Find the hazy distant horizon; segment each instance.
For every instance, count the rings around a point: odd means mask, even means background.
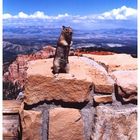
[[[117,1],[109,0],[88,0],[84,1],[78,0],[73,0],[69,1],[63,0],[34,0],[26,0],[22,1],[14,0],[3,0],[3,42],[4,61],[10,61],[12,57],[13,59],[19,54],[23,54],[35,52],[39,50],[44,46],[51,44],[51,45],[55,46],[58,38],[60,34],[62,26],[71,26],[74,32],[73,35],[73,48],[78,48],[83,47],[95,49],[96,48],[109,51],[114,51],[120,53],[137,54],[137,0],[115,0]]]

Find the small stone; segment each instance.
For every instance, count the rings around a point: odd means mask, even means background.
[[[94,97],[93,97],[95,102],[98,103],[110,103],[114,100],[112,100],[112,95],[101,95],[97,96],[99,95],[94,95]]]

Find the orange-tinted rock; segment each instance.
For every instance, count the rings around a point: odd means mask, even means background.
[[[14,113],[12,114],[17,113],[18,114],[20,110],[21,106],[21,102],[14,100],[3,100],[3,113]]]
[[[82,117],[79,111],[80,110],[75,109],[65,108],[54,108],[56,109],[51,109],[49,112],[49,136],[48,140],[84,140],[84,133],[83,122]]]
[[[94,84],[95,92],[108,93],[112,94],[113,90],[113,86],[114,82],[113,81],[108,75],[104,68],[95,62],[91,60],[86,58],[79,57],[73,56],[75,57],[69,57],[70,65],[70,69],[69,74],[59,74],[56,78],[52,73],[52,72],[51,68],[53,63],[51,59],[32,61],[31,60],[29,64],[29,68],[27,71],[27,79],[25,87],[25,99],[24,101],[28,104],[32,104],[40,102],[38,101],[51,100],[61,100],[65,102],[81,102],[88,101],[90,96],[90,92],[92,89],[93,84]]]
[[[55,48],[54,48],[50,46],[47,46],[45,47],[41,50],[35,53],[28,55],[18,55],[16,59],[9,67],[7,72],[5,73],[4,73],[3,77],[4,85],[10,88],[5,88],[4,86],[4,93],[5,95],[10,94],[7,96],[11,96],[9,97],[10,98],[3,96],[7,99],[15,97],[19,92],[21,89],[22,91],[25,84],[26,75],[26,71],[28,67],[27,66],[28,61],[40,59],[45,59],[53,56],[55,52]],[[12,85],[12,88],[8,86],[11,85]],[[15,94],[15,96],[11,95],[14,94]]]
[[[113,101],[112,96],[113,95],[94,95],[94,97],[93,97],[95,102],[98,103],[111,103]]]
[[[42,115],[41,111],[24,110],[23,110],[22,114],[21,115],[22,132],[22,139],[25,140],[42,140]]]
[[[18,55],[15,61],[9,66],[9,71],[8,69],[9,75],[8,80],[11,81],[16,82],[14,81],[18,81],[21,85],[25,85],[24,84],[26,78],[26,74],[27,66],[28,61],[40,59],[44,59],[49,58],[49,57],[54,55],[55,51],[55,48],[54,48],[50,46],[47,46],[45,47],[41,50],[33,54],[27,55]]]
[[[111,55],[116,54],[114,52],[102,51],[90,51],[92,52],[88,51],[90,52],[86,51],[88,52],[81,52],[82,54],[86,54],[99,55]]]
[[[133,70],[137,69],[137,58],[130,57],[132,56],[127,54],[122,54],[106,55],[97,55],[87,54],[83,54],[83,56],[90,58],[94,60],[100,64],[102,64],[109,72],[117,70]]]
[[[76,73],[74,77],[70,74],[60,74],[55,78],[51,71],[52,61],[52,59],[48,59],[46,60],[42,60],[34,61],[30,62],[28,71],[27,72],[28,78],[27,76],[27,81],[25,87],[25,99],[24,101],[28,104],[38,103],[39,101],[48,100],[61,100],[65,102],[83,102],[88,100],[89,96],[89,88],[92,84],[90,77],[86,77],[86,75],[82,75],[82,76]]]
[[[116,82],[118,90],[117,92],[121,97],[122,95],[123,100],[126,101],[130,101],[134,99],[136,100],[137,98],[137,70],[132,70],[134,71],[115,71],[111,73],[111,74],[113,78]]]
[[[87,61],[85,62],[91,66],[87,68],[88,73],[90,76],[94,85],[94,92],[97,93],[106,94],[104,93],[112,94],[114,90],[114,82],[113,80],[109,75],[105,69],[105,68],[100,65],[94,61],[90,60],[91,59],[82,58],[83,63],[84,62]]]

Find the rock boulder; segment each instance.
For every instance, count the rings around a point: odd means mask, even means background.
[[[94,87],[94,92],[101,93],[107,93],[111,94],[113,91],[114,86],[114,82],[108,75],[105,69],[94,61],[87,58],[78,57],[74,56],[70,56],[72,57],[69,57],[70,63],[70,69],[69,74],[62,74],[62,73],[55,77],[52,73],[52,72],[51,68],[53,63],[53,59],[46,59],[42,60],[30,61],[28,65],[26,85],[25,86],[25,99],[24,101],[28,104],[32,104],[37,103],[41,101],[48,100],[60,100],[66,102],[82,102],[89,101],[90,97],[90,94]]]
[[[137,97],[137,70],[133,70],[131,71],[115,71],[111,73],[112,78],[116,81],[117,87],[116,87],[117,89],[116,94],[118,94],[122,97],[124,101],[130,101],[135,99],[136,101]]]

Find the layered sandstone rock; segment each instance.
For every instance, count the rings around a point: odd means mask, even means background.
[[[124,107],[124,106],[117,107],[109,106],[102,106],[104,105],[96,107],[96,111],[95,112],[96,116],[95,121],[93,124],[93,131],[92,140],[129,140],[127,139],[136,140],[137,138],[137,110],[135,106],[134,107],[130,105]]]
[[[27,55],[18,55],[15,61],[9,66],[8,71],[8,80],[13,82],[14,84],[16,80],[17,81],[22,85],[24,85],[24,82],[26,78],[27,62],[33,60],[41,59],[45,59],[50,57],[54,55],[55,51],[55,48],[54,48],[50,46],[47,46],[45,47],[41,50],[33,54]],[[4,79],[5,81],[7,78],[5,80],[5,76]],[[7,72],[6,75],[7,77]]]
[[[111,73],[112,78],[116,81],[117,89],[116,94],[119,94],[123,99],[125,101],[137,100],[137,70],[134,70],[130,71],[115,71]]]
[[[84,136],[84,132],[83,123],[82,117],[79,111],[80,110],[75,109],[65,108],[54,108],[56,109],[51,109],[49,113],[49,131],[48,140],[85,140]]]
[[[70,69],[69,74],[59,74],[56,78],[52,73],[52,72],[51,68],[53,63],[51,59],[42,60],[30,61],[28,65],[27,75],[27,79],[25,89],[25,99],[24,101],[28,104],[32,104],[40,102],[38,101],[51,100],[61,100],[65,102],[80,102],[89,101],[91,92],[94,90],[95,93],[99,93],[104,94],[104,93],[111,94],[113,91],[114,86],[114,82],[109,76],[104,68],[95,62],[87,58],[72,56],[74,57],[69,57],[70,63]]]
[[[137,68],[137,58],[133,58],[131,55],[125,54],[121,54],[105,55],[97,55],[87,54],[83,54],[83,56],[90,58],[94,60],[100,64],[102,64],[108,71],[109,72],[117,70],[136,70]]]

